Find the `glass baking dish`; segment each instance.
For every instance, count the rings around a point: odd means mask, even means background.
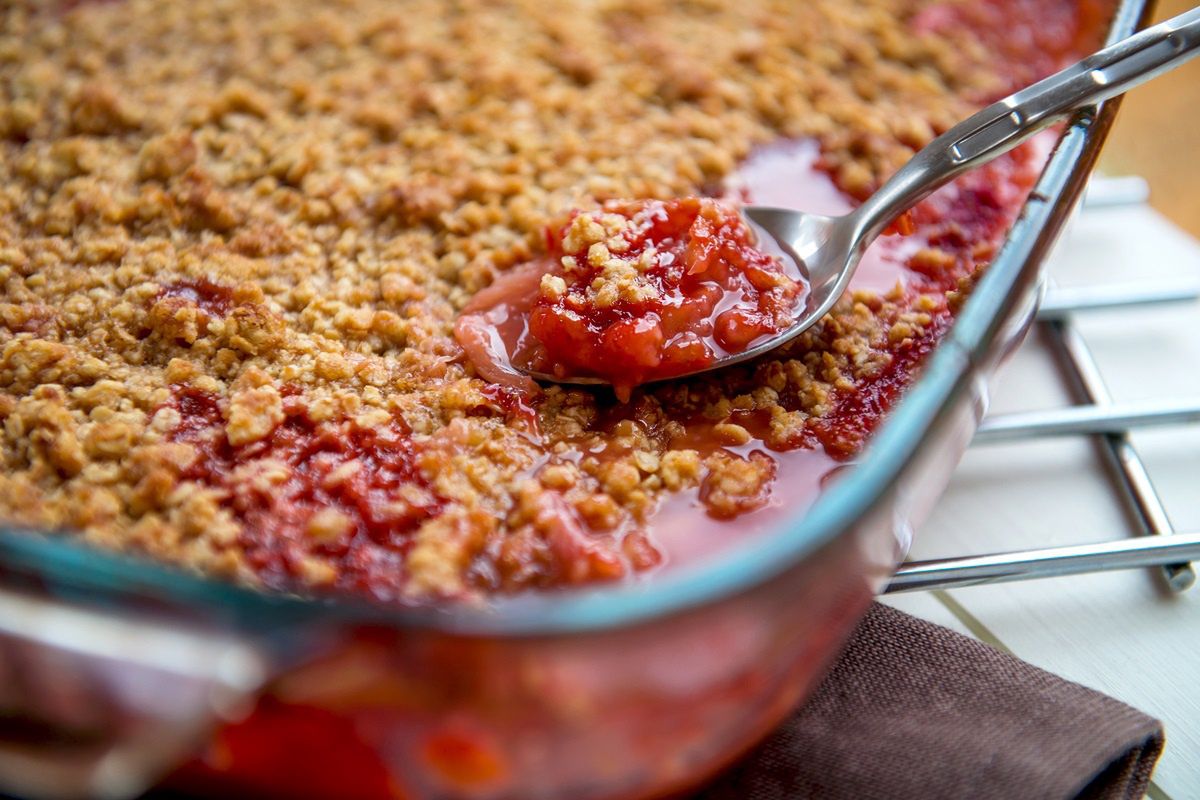
[[[1066,125],[1018,220],[956,322],[858,463],[801,516],[712,560],[679,567],[645,583],[511,598],[488,609],[386,609],[348,601],[318,601],[264,594],[84,547],[67,538],[8,528],[0,533],[0,787],[29,796],[133,797],[160,780],[193,793],[292,797],[597,798],[662,796],[692,788],[753,745],[810,691],[902,556],[908,539],[944,487],[986,407],[989,378],[1028,329],[1039,295],[1042,261],[1076,204],[1117,108],[1111,100]],[[1147,13],[1144,0],[1119,2],[1109,33],[1110,40],[1130,35]]]

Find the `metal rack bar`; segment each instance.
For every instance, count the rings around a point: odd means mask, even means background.
[[[1038,411],[1014,413],[990,416],[981,423],[972,444],[998,443],[1041,436],[1089,435],[1096,434],[1121,434],[1132,429],[1200,422],[1200,398],[1178,401],[1164,401],[1096,406],[1076,406]]]
[[[1139,176],[1115,176],[1093,175],[1085,192],[1083,200],[1084,209],[1120,207],[1145,204],[1149,199],[1150,191],[1147,181]]]
[[[1104,434],[1099,438],[1100,450],[1114,478],[1144,534],[1159,536],[1170,536],[1174,531],[1166,510],[1141,459],[1126,433]],[[1112,402],[1093,356],[1080,334],[1068,320],[1050,320],[1043,324],[1050,345],[1061,364],[1068,381],[1081,401],[1101,407]],[[1175,592],[1184,591],[1196,582],[1196,572],[1190,563],[1183,561],[1160,567],[1168,588]]]
[[[909,562],[900,567],[883,592],[888,593],[930,589],[941,589],[1114,570],[1162,566],[1200,558],[1200,532],[1127,540],[965,557]]]
[[[1038,310],[1038,320],[1060,319],[1072,312],[1109,309],[1191,301],[1200,298],[1200,285],[1186,285],[1148,286],[1142,284],[1115,284],[1103,286],[1069,287],[1058,287],[1048,290]]]

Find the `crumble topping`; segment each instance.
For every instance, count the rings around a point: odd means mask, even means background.
[[[1083,40],[1072,3],[1034,4],[1065,23],[1038,41],[1038,62],[976,30],[968,4],[869,0],[852,9],[837,0],[775,5],[754,0],[702,3],[383,0],[30,2],[5,3],[0,19],[0,518],[25,525],[74,531],[86,541],[270,588],[364,592],[380,599],[455,599],[630,576],[668,559],[650,520],[668,500],[691,493],[716,517],[755,513],[784,474],[772,453],[821,446],[839,459],[854,453],[936,340],[1028,188],[1038,163],[1026,150],[915,214],[926,241],[903,288],[850,294],[822,322],[771,357],[709,377],[634,392],[627,405],[585,390],[499,386],[473,368],[454,336],[455,320],[473,296],[515,266],[547,254],[546,235],[570,209],[599,210],[611,199],[667,200],[710,193],[757,147],[785,137],[818,140],[824,168],[849,195],[862,198],[933,136],[986,100],[1069,58]],[[608,263],[622,246],[605,215],[578,215],[563,249]],[[565,273],[540,285],[548,300],[570,292]],[[622,268],[608,291],[642,291]]]

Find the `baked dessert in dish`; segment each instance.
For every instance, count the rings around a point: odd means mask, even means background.
[[[980,105],[1093,49],[1101,11],[1087,2],[702,2],[212,2],[8,3],[0,36],[0,411],[3,424],[0,518],[274,590],[360,593],[386,602],[476,601],[513,592],[634,579],[716,551],[801,512],[829,476],[854,456],[944,332],[1022,204],[1045,155],[1034,142],[951,185],[914,209],[904,231],[874,245],[851,293],[819,325],[765,359],[683,381],[638,385],[714,347],[742,348],[802,299],[804,286],[772,259],[735,263],[727,247],[705,287],[677,275],[629,275],[646,213],[676,226],[676,246],[699,220],[744,245],[730,215],[740,200],[835,213],[864,197],[931,137]],[[537,289],[528,332],[559,362],[614,378],[619,392],[537,385],[488,362],[510,316],[495,313],[515,286]],[[649,332],[602,315],[628,302],[685,308],[695,311]],[[598,316],[594,328],[574,330],[565,303],[573,294]],[[687,264],[709,263],[680,245]],[[712,331],[691,324],[716,313]]]

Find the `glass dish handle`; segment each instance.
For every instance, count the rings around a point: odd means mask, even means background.
[[[194,752],[214,725],[243,715],[268,676],[267,659],[255,646],[230,634],[172,620],[105,613],[97,607],[0,586],[0,786],[26,797],[134,798]]]

